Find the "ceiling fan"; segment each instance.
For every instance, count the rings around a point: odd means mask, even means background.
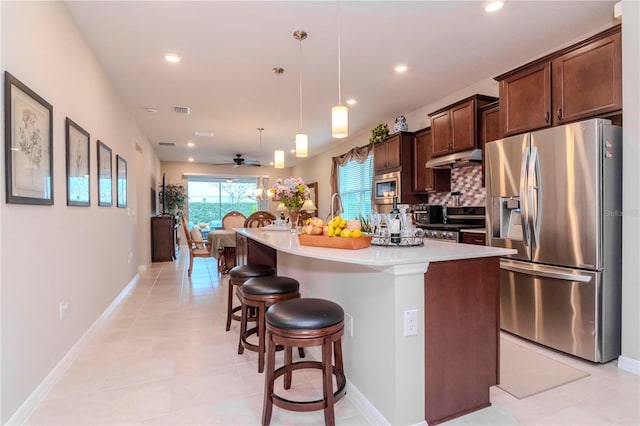
[[[242,166],[253,166],[257,167],[261,166],[261,165],[260,161],[247,161],[243,158],[242,154],[236,154],[236,157],[229,161],[221,163],[215,163],[212,165],[233,165],[234,168]]]

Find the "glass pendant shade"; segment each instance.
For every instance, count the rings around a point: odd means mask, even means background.
[[[296,152],[295,153],[296,157],[308,157],[308,135],[301,133],[298,134],[296,134],[295,141],[295,148]]]
[[[348,107],[341,105],[337,105],[332,108],[332,136],[335,138],[344,138],[348,136]]]
[[[277,168],[284,168],[285,166],[285,154],[283,150],[275,150],[274,153],[274,167]]]

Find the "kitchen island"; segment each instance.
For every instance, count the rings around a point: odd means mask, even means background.
[[[420,247],[373,247],[357,250],[346,250],[301,246],[295,234],[254,229],[236,229],[238,236],[237,246],[249,248],[244,254],[250,263],[255,259],[274,259],[279,274],[300,280],[302,296],[325,298],[340,304],[345,311],[344,360],[349,392],[356,403],[370,403],[375,409],[363,406],[365,412],[374,413],[379,417],[370,419],[374,423],[415,424],[425,420],[431,425],[489,406],[489,387],[498,383],[499,283],[499,256],[511,254],[514,250],[431,241]],[[405,311],[417,311],[417,334],[405,336]]]

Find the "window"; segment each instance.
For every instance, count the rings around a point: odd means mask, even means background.
[[[346,219],[357,219],[360,217],[366,217],[373,212],[371,199],[373,170],[373,166],[372,155],[369,155],[365,161],[360,164],[355,160],[351,160],[343,166],[339,166],[338,171],[338,182],[339,192],[342,202],[344,211],[343,216]]]
[[[210,229],[221,227],[221,221],[225,214],[231,211],[239,211],[247,217],[261,208],[259,202],[246,196],[248,190],[252,192],[257,188],[257,178],[233,178],[233,182],[228,182],[226,178],[200,178],[189,177],[187,190],[188,200],[188,208],[189,230],[194,225],[199,224],[202,230],[206,232]]]

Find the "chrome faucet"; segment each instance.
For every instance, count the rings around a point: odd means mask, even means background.
[[[336,213],[336,210],[334,210],[334,203],[337,197],[338,201],[338,214],[342,214],[344,212],[342,206],[342,201],[340,196],[339,193],[335,193],[332,195],[331,202],[331,210],[330,214],[332,219]]]

